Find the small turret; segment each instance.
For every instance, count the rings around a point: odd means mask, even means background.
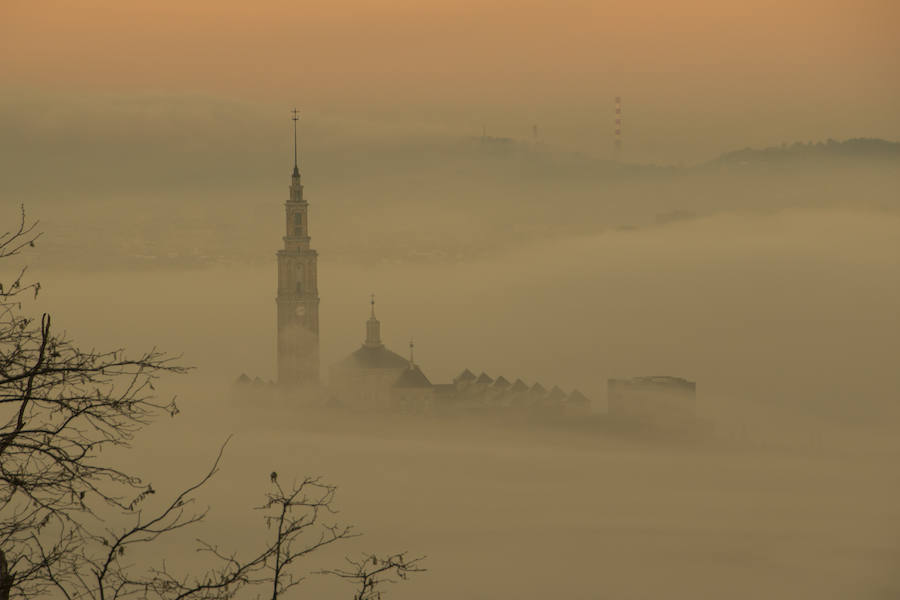
[[[375,295],[372,293],[370,302],[371,306],[371,315],[366,324],[366,339],[363,345],[371,348],[383,346],[380,336],[380,324],[375,315]]]

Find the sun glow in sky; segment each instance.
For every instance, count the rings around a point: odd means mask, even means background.
[[[640,0],[631,2],[502,0],[429,2],[353,0],[314,3],[277,0],[128,2],[101,0],[31,2],[6,0],[0,8],[0,85],[4,90],[36,89],[59,94],[62,103],[69,94],[112,93],[200,93],[292,104],[295,100],[312,109],[447,122],[453,126],[489,122],[499,132],[540,122],[547,133],[584,150],[611,127],[609,113],[614,95],[625,97],[625,135],[629,145],[676,160],[690,153],[831,137],[900,137],[900,43],[894,29],[900,9],[889,1],[720,2]]]

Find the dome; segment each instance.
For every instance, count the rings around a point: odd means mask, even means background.
[[[367,346],[363,345],[338,364],[342,367],[372,369],[389,369],[406,368],[409,364],[409,360],[389,350],[384,345],[376,346]]]

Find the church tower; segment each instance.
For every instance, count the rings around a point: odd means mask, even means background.
[[[304,199],[297,154],[297,131],[298,111],[294,110],[292,119],[294,132],[294,164],[289,191],[289,198],[285,204],[285,224],[284,249],[277,251],[278,274],[277,303],[277,367],[279,384],[292,386],[317,384],[319,380],[319,299],[317,289],[317,252],[310,248],[310,239],[308,227],[308,202]]]

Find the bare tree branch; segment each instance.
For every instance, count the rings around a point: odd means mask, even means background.
[[[154,349],[134,356],[121,349],[109,351],[85,350],[51,328],[51,316],[43,313],[39,321],[23,312],[19,295],[25,290],[39,291],[39,284],[23,284],[24,267],[12,281],[0,286],[0,600],[37,598],[53,593],[69,600],[228,600],[246,588],[264,589],[275,600],[305,579],[296,572],[303,558],[323,547],[358,536],[351,526],[333,522],[336,487],[310,476],[284,489],[273,471],[263,505],[258,507],[265,528],[254,551],[240,554],[198,539],[192,548],[210,559],[212,567],[202,572],[174,573],[165,557],[150,565],[135,564],[130,558],[133,546],[153,546],[160,538],[199,523],[208,516],[209,508],[197,508],[199,492],[219,470],[228,439],[220,448],[210,469],[196,482],[153,509],[156,489],[136,475],[109,464],[103,450],[128,447],[136,435],[156,420],[179,413],[174,398],[161,402],[155,395],[155,382],[161,377],[189,372],[176,358]],[[408,573],[423,570],[399,553],[380,563],[356,563],[357,571],[331,571],[337,575],[360,582],[362,598],[375,598],[374,589],[390,575],[404,579]],[[0,260],[18,254],[40,236],[22,212],[16,226],[0,236]]]
[[[406,580],[410,574],[425,571],[420,565],[425,557],[407,558],[406,551],[380,558],[373,554],[365,554],[359,559],[345,558],[350,568],[319,571],[320,574],[334,575],[351,582],[358,586],[354,596],[354,600],[380,600],[384,594],[380,588],[383,584]]]

